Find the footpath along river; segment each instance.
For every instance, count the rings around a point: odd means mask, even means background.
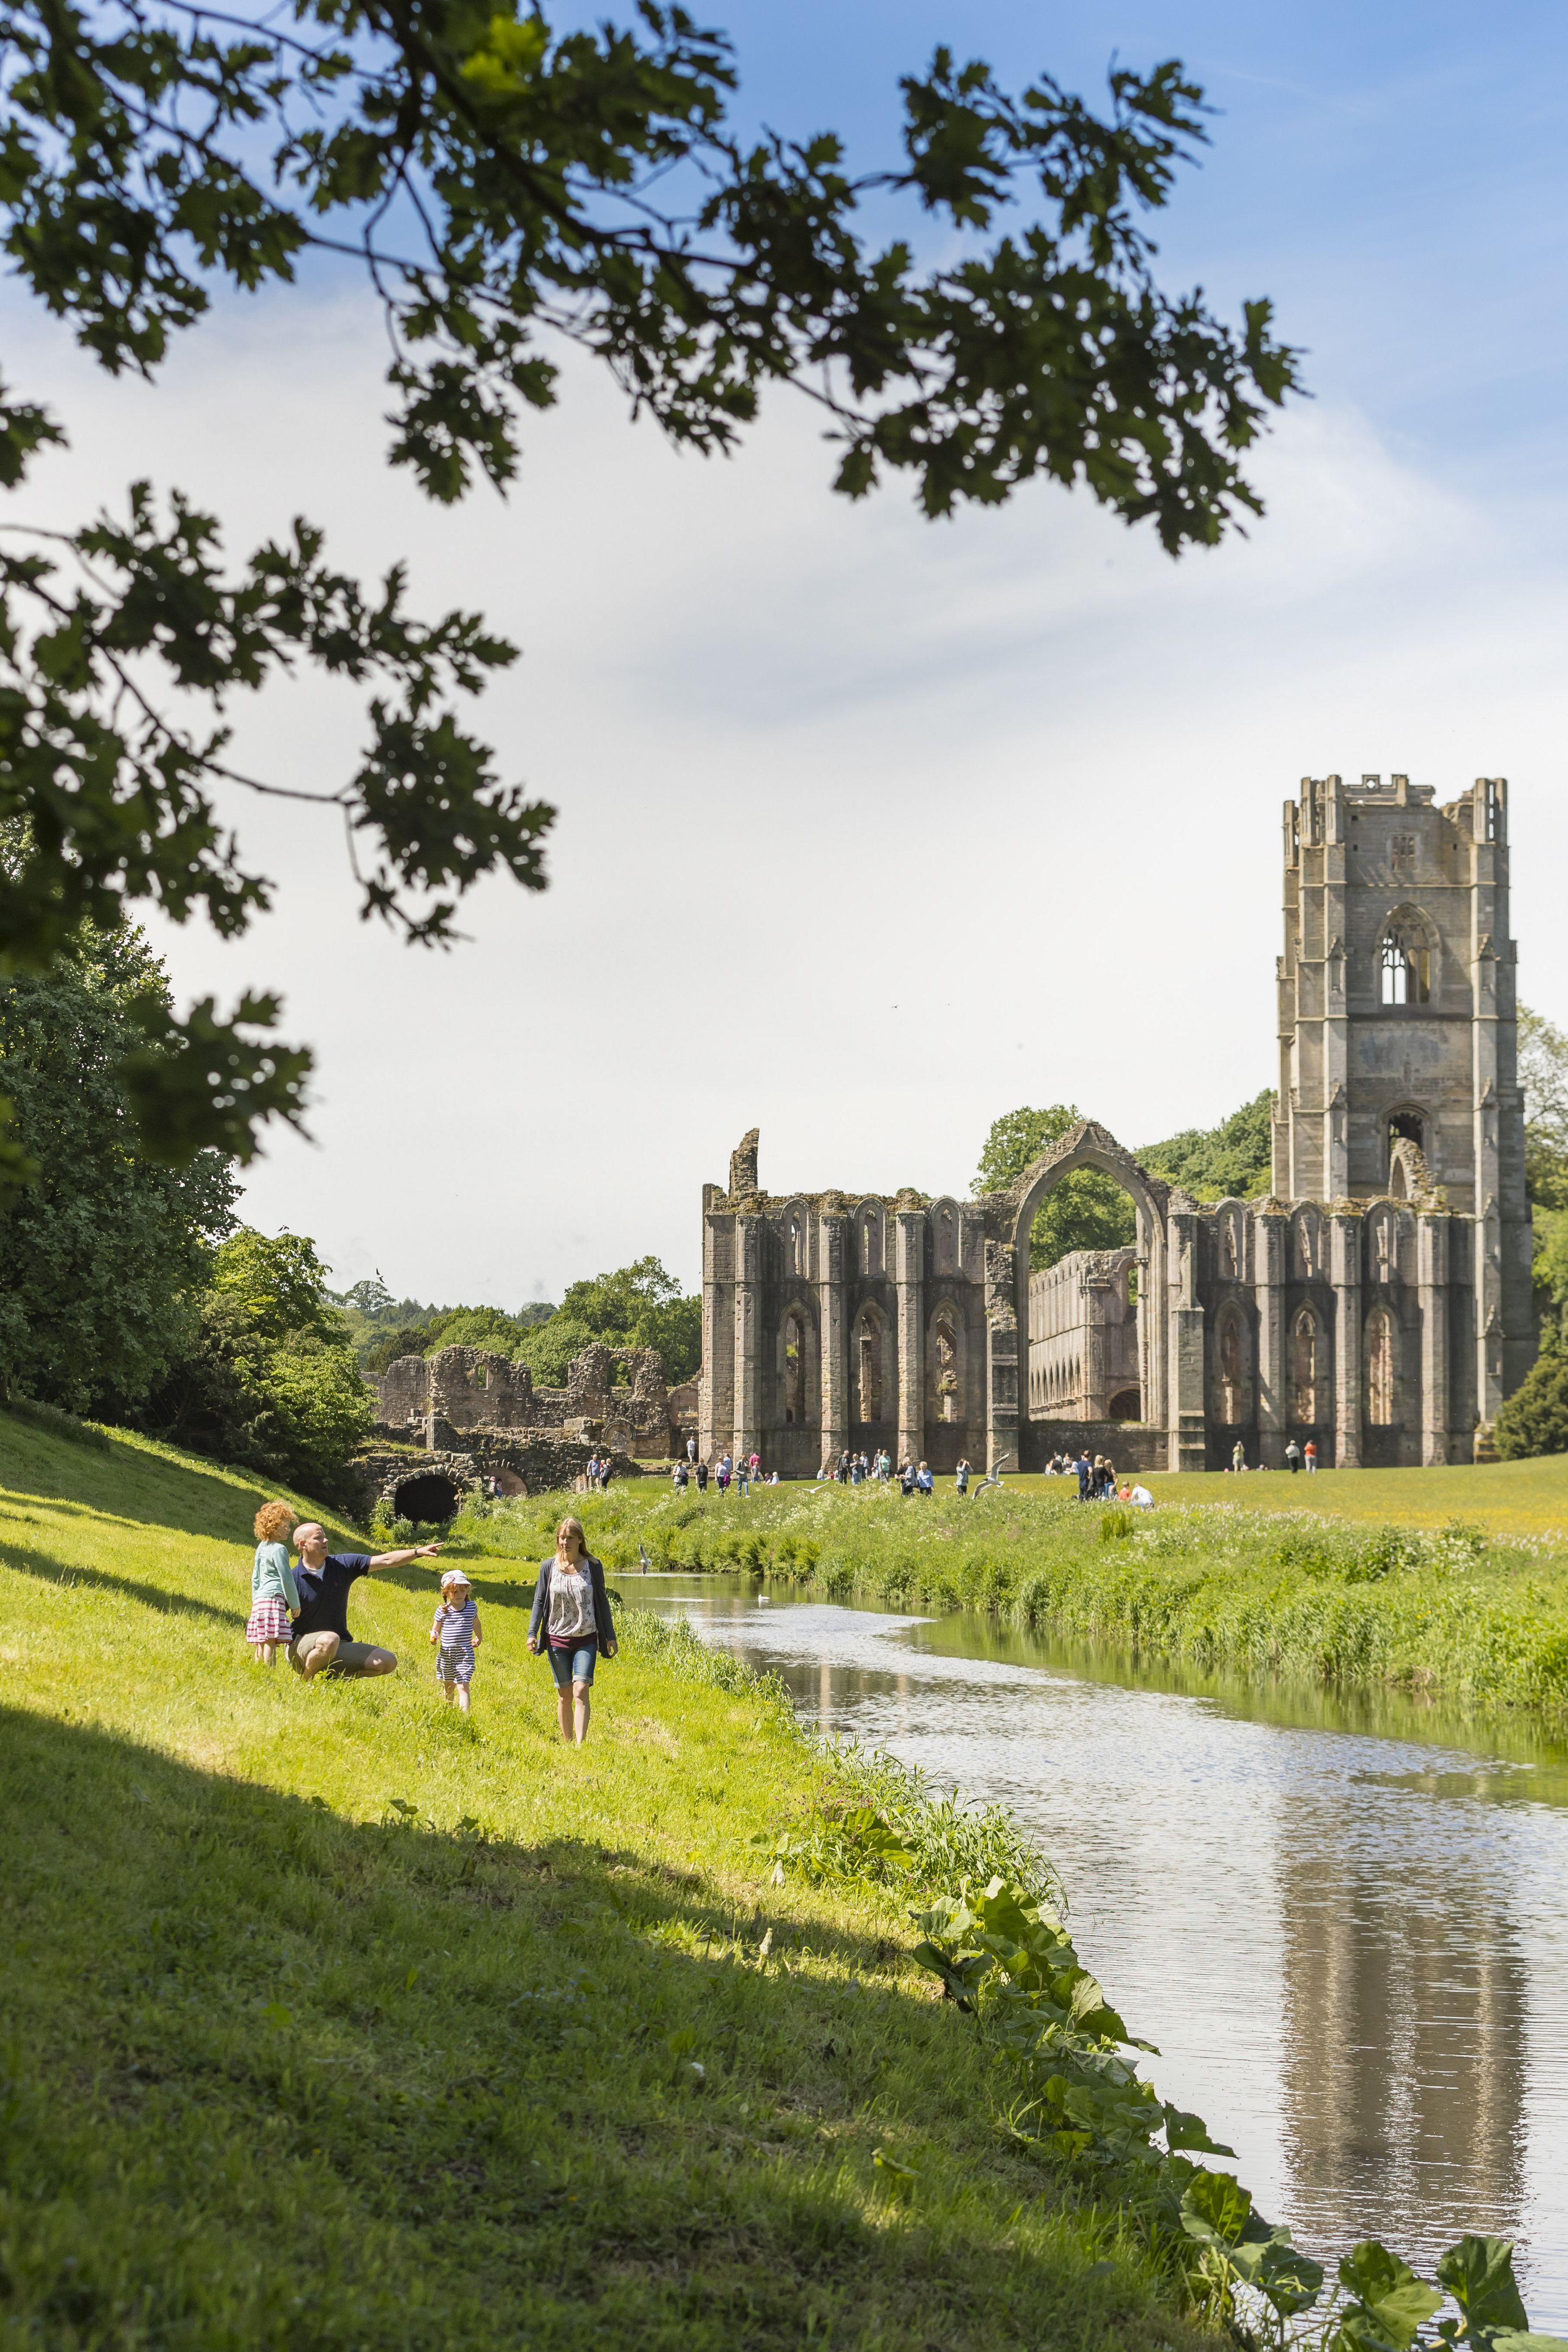
[[[1078,1948],[1131,2026],[1163,2053],[1144,2063],[1163,2095],[1202,2113],[1264,2211],[1321,2258],[1375,2234],[1422,2269],[1465,2228],[1517,2239],[1526,2302],[1536,2328],[1568,2333],[1568,1745],[1512,1724],[1479,1729],[1385,1695],[1349,1697],[1151,1668],[1003,1631],[972,1613],[933,1619],[763,1594],[749,1578],[625,1577],[626,1599],[688,1620],[701,1636],[784,1677],[804,1718],[821,1730],[883,1747],[972,1798],[1001,1801],[1029,1828],[1064,1876]]]

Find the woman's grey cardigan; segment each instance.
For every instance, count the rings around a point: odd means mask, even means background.
[[[596,1643],[601,1654],[615,1646],[616,1638],[601,1562],[590,1554],[584,1559],[590,1579]],[[541,1655],[548,1646],[548,1612],[550,1583],[555,1558],[554,1554],[542,1562],[531,1609],[528,1639],[538,1643]]]

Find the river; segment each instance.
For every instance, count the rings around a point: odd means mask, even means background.
[[[1076,1943],[1131,2030],[1161,2048],[1146,2064],[1163,2095],[1203,2115],[1264,2211],[1321,2259],[1375,2234],[1423,2270],[1465,2228],[1511,2238],[1534,2326],[1568,2330],[1568,1747],[1512,1725],[1485,1732],[1414,1703],[1155,1669],[1001,1631],[973,1613],[934,1618],[766,1595],[746,1578],[629,1578],[626,1592],[784,1678],[804,1717],[823,1730],[879,1745],[973,1798],[1002,1801],[1035,1834],[1065,1879]]]

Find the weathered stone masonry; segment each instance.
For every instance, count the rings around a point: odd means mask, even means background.
[[[1026,1469],[1091,1428],[1126,1466],[1219,1467],[1240,1437],[1249,1460],[1282,1465],[1289,1438],[1314,1438],[1325,1466],[1465,1461],[1534,1358],[1521,1099],[1517,1078],[1514,949],[1509,934],[1506,785],[1490,778],[1446,808],[1405,778],[1329,778],[1305,781],[1285,814],[1285,952],[1279,962],[1280,1068],[1270,1198],[1200,1204],[1141,1168],[1104,1129],[1085,1121],[1007,1191],[974,1198],[763,1192],[754,1129],[731,1157],[727,1188],[704,1187],[701,1450],[761,1454],[787,1475],[810,1475],[845,1447],[926,1459],[937,1470],[1012,1455]],[[1038,1208],[1066,1173],[1097,1167],[1129,1192],[1137,1215],[1137,1250],[1118,1265],[1093,1253],[1031,1279],[1028,1240]]]

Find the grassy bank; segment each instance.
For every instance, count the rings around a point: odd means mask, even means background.
[[[253,1483],[127,1439],[85,1447],[0,1415],[0,1996],[1,2000],[0,2345],[70,2347],[587,2346],[1062,2347],[1179,2347],[1185,2296],[1112,2200],[1097,2202],[998,2127],[992,2065],[931,1974],[914,1965],[905,1888],[773,1876],[780,1824],[807,1817],[822,1770],[777,1696],[682,1636],[630,1612],[623,1660],[603,1669],[594,1740],[579,1753],[554,1743],[546,1671],[523,1650],[525,1584],[501,1561],[476,1571],[487,1627],[471,1724],[443,1708],[426,1664],[434,1578],[424,1570],[355,1588],[355,1628],[398,1649],[405,1664],[387,1683],[336,1685],[253,1667],[243,1647]]]
[[[571,1501],[611,1569],[742,1570],[805,1583],[830,1599],[861,1595],[927,1610],[975,1607],[1010,1623],[1205,1665],[1359,1685],[1441,1691],[1458,1703],[1561,1711],[1568,1701],[1568,1539],[1489,1531],[1455,1520],[1437,1528],[1341,1521],[1306,1507],[1306,1480],[1295,1480],[1296,1510],[1250,1508],[1257,1481],[1223,1481],[1242,1501],[1162,1507],[1148,1514],[1079,1506],[1058,1481],[1047,1493],[994,1492],[972,1502],[942,1493],[925,1504],[884,1488],[781,1488],[698,1503],[644,1481]],[[537,1559],[565,1498],[543,1497],[462,1522],[461,1537],[479,1555]]]

